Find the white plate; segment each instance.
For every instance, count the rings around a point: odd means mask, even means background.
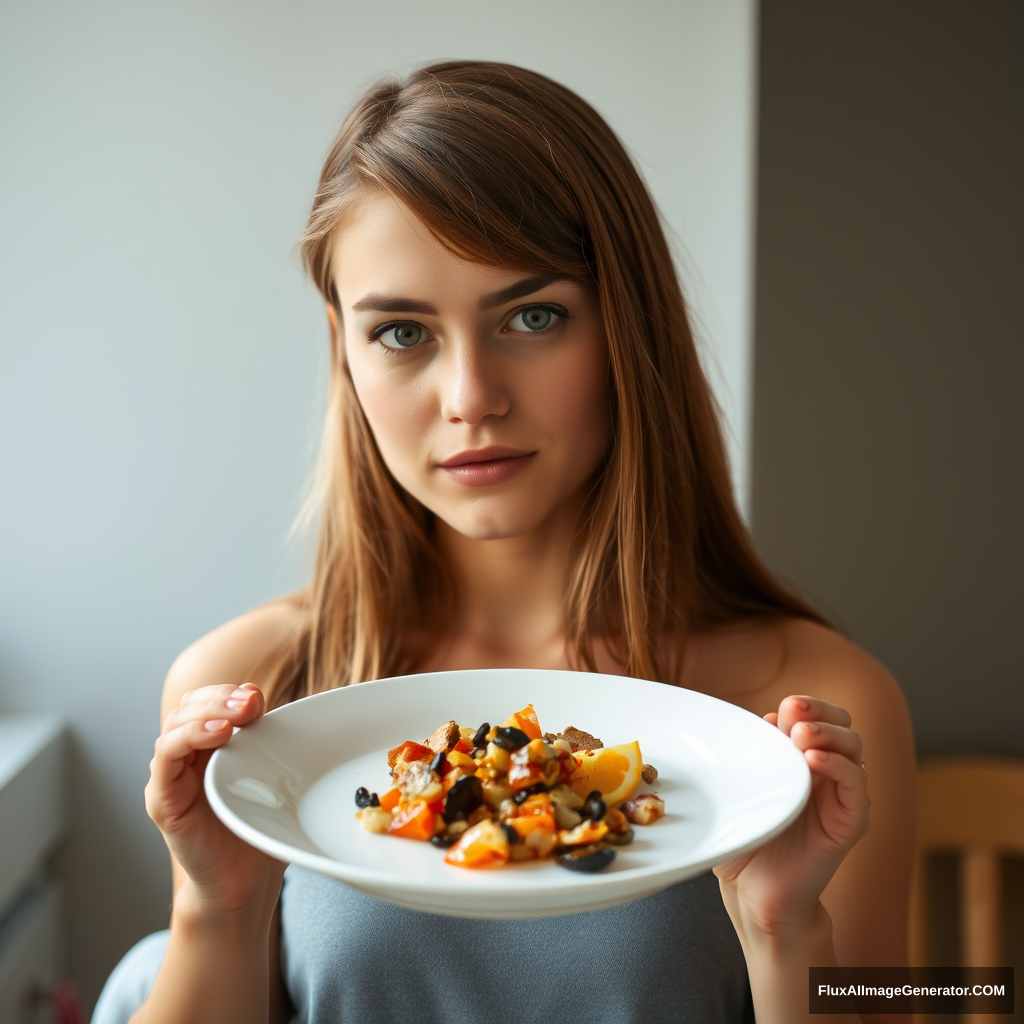
[[[539,917],[598,909],[661,890],[761,844],[785,829],[799,814],[808,798],[811,777],[803,757],[787,737],[753,714],[703,694],[655,682],[599,674],[535,670],[501,669],[431,673],[369,682],[316,695],[279,708],[234,735],[210,760],[204,782],[213,811],[241,838],[274,857],[329,875],[372,895],[409,908],[466,917]],[[666,816],[652,826],[635,828],[636,838],[605,872],[589,875],[567,871],[552,860],[511,864],[496,869],[473,871],[444,864],[443,853],[429,844],[368,833],[355,820],[354,792],[360,785],[381,793],[391,787],[385,752],[407,739],[421,741],[449,718],[465,725],[499,722],[528,703],[534,703],[543,730],[558,731],[573,725],[613,745],[638,739],[645,761],[656,766],[660,777],[653,787],[666,802]]]

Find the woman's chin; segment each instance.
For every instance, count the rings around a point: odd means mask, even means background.
[[[528,535],[542,526],[547,517],[539,513],[538,509],[532,508],[528,511],[506,509],[483,509],[478,507],[473,509],[436,511],[437,517],[456,533],[470,540],[483,541],[507,540]]]

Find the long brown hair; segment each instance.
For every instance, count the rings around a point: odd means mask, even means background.
[[[821,617],[779,584],[756,555],[734,502],[717,406],[698,360],[690,320],[656,208],[623,146],[597,112],[568,89],[535,72],[497,63],[453,61],[421,68],[402,81],[384,81],[368,90],[346,118],[324,165],[301,248],[304,265],[327,301],[337,307],[331,264],[333,235],[346,208],[366,188],[381,189],[410,207],[444,246],[461,259],[507,269],[574,279],[596,288],[609,348],[613,401],[614,442],[590,494],[567,569],[565,620],[571,660],[579,667],[594,670],[593,638],[601,636],[630,675],[674,680],[686,631],[756,616]],[[399,487],[382,461],[346,370],[332,345],[331,395],[319,470],[320,532],[313,583],[300,599],[304,626],[278,664],[270,703],[277,705],[320,690],[414,670],[458,600],[432,539],[431,514]]]

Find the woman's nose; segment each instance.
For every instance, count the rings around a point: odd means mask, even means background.
[[[448,358],[443,360],[440,369],[441,409],[444,420],[454,423],[462,422],[472,426],[480,425],[488,416],[504,416],[509,411],[510,403],[496,354],[486,352],[484,343],[477,339],[461,339],[449,347]]]

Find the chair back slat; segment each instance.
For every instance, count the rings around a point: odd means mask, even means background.
[[[921,763],[918,773],[918,824],[917,855],[911,893],[910,916],[910,941],[911,963],[917,966],[929,966],[929,928],[927,898],[928,856],[933,853],[949,851],[959,854],[962,961],[965,966],[999,966],[1003,964],[1001,907],[1002,899],[1001,856],[1024,854],[1024,762],[1007,759],[973,758],[941,758]],[[994,1015],[964,1014],[965,1024],[996,1024],[1001,1018]],[[927,1022],[925,1015],[914,1015],[917,1024]]]

